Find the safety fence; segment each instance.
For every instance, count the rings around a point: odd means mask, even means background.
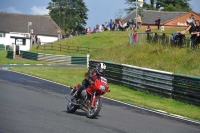
[[[60,44],[56,44],[50,43],[51,44],[38,45],[37,48],[38,49],[46,50],[57,51],[71,53],[78,53],[85,54],[89,53],[93,50],[95,50],[98,48],[92,48],[80,46],[73,46]]]
[[[73,64],[79,64],[86,65],[89,63],[87,63],[89,59],[89,55],[85,56],[72,56],[58,55],[48,54],[38,53],[26,51],[20,51],[20,54],[22,58],[34,60],[41,61],[43,61],[55,63]]]
[[[169,72],[161,71],[134,66],[123,64],[119,64],[111,62],[103,61],[106,65],[107,66],[106,71],[106,75],[105,75],[109,82],[122,85],[137,90],[139,90],[158,95],[163,96],[168,98],[172,98],[177,100],[200,106],[200,77],[196,77],[177,74],[176,74]],[[90,60],[89,63],[89,67],[92,68],[96,66],[99,62],[99,61],[94,60]]]
[[[149,33],[138,33],[138,38],[139,42],[146,42],[150,44],[152,43],[156,44],[167,45],[175,46],[184,47],[190,47],[190,39],[189,35],[184,35],[178,36],[172,40],[172,37],[173,33],[169,33],[157,32],[151,32]],[[132,38],[130,38],[130,35],[129,33],[130,42],[131,44]]]
[[[5,46],[2,44],[0,44],[0,50],[5,50]]]

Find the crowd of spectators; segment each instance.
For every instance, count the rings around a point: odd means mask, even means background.
[[[127,21],[126,21],[122,19],[119,18],[115,19],[110,19],[109,21],[102,24],[96,24],[93,28],[91,27],[86,26],[84,30],[81,34],[89,34],[101,32],[108,31],[119,31],[134,30],[134,29],[136,26],[134,19],[130,19]],[[70,30],[70,34],[68,30],[66,33],[67,34],[63,36],[63,34],[60,38],[60,34],[58,34],[58,41],[61,38],[65,37],[66,37],[66,38],[75,36],[77,33],[72,30],[71,32]],[[138,24],[138,28],[139,28],[142,22],[141,21],[141,17],[138,15],[139,16],[138,21],[139,19]]]

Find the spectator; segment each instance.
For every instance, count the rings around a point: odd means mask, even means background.
[[[31,37],[32,41],[32,45],[33,45],[38,42],[35,41],[35,35],[32,35]]]
[[[118,22],[119,23],[118,27],[118,31],[119,29],[123,30],[123,22],[121,18]]]
[[[61,32],[59,28],[57,31],[58,37],[58,42],[61,38]]]
[[[151,29],[149,25],[148,25],[146,29],[146,33],[150,33],[151,31]]]
[[[130,45],[134,44],[133,43],[133,33],[129,33],[131,34],[128,34],[130,42]]]
[[[194,49],[197,45],[198,42],[199,44],[200,40],[200,21],[199,20],[195,20],[195,28],[194,32],[191,33],[191,36],[192,46]]]
[[[180,32],[181,34],[185,34],[188,30],[190,34],[190,46],[193,46],[191,39],[192,35],[191,37],[191,33],[195,31],[195,25],[192,19],[188,18],[187,17],[186,22],[188,26],[186,29]]]
[[[128,27],[128,22],[125,22],[123,19],[122,23],[123,21],[123,26],[122,24],[123,30],[127,30],[129,26]]]
[[[138,27],[135,27],[139,29],[141,27],[142,21],[141,17],[138,13],[137,19],[136,17],[137,21],[137,23]]]
[[[119,29],[119,23],[120,19],[118,18],[116,18],[115,21],[116,24],[115,31]]]
[[[133,30],[134,26],[133,28],[134,23],[133,19],[129,19],[128,24],[128,29],[129,29]]]
[[[105,22],[104,27],[105,32],[106,30],[110,31],[110,27],[109,29],[107,22]]]
[[[134,30],[133,37],[133,43],[136,44],[138,43],[138,35],[136,27]]]
[[[37,44],[38,39],[37,34],[35,34],[35,41]]]
[[[108,27],[111,31],[112,24],[112,20],[111,18],[109,22],[108,20]]]
[[[92,32],[92,28],[90,27],[89,26],[87,34],[91,34]]]
[[[147,37],[147,41],[149,41],[150,37],[150,35],[151,29],[149,25],[146,29]]]
[[[103,32],[104,30],[104,26],[99,24],[99,32]]]
[[[116,21],[114,20],[113,19],[111,27],[111,31],[114,31],[116,27]]]
[[[85,29],[85,34],[88,34],[88,26],[86,26]]]
[[[158,17],[157,21],[158,31],[160,28],[160,24],[161,20],[159,16]]]
[[[41,41],[39,37],[37,42],[40,46],[41,45]]]

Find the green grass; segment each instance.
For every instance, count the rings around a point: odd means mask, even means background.
[[[69,45],[90,47],[95,48],[99,48],[99,50],[94,50],[90,52],[91,59],[100,60],[110,61],[114,62],[149,68],[171,72],[183,74],[187,74],[191,75],[200,76],[200,49],[192,50],[189,48],[179,48],[168,46],[164,46],[157,44],[148,44],[143,40],[137,45],[130,46],[129,43],[128,34],[133,31],[126,31],[124,32],[118,31],[116,32],[107,32],[92,34],[90,35],[78,36],[57,42],[54,44],[61,45]],[[156,96],[142,92],[133,90],[126,87],[116,85],[112,84],[109,84],[112,92],[105,94],[105,96],[122,101],[127,102],[131,102],[139,106],[145,106],[150,108],[154,108],[166,111],[172,113],[195,119],[200,120],[200,108],[195,106],[169,99]],[[80,69],[58,68],[32,67],[27,68],[11,68],[14,70],[44,78],[70,86],[74,86],[76,83],[80,83],[83,79],[85,72],[87,72],[87,69]],[[12,62],[19,63],[28,63],[25,61],[18,61],[10,59],[5,59],[6,53],[0,51],[0,64],[8,64]],[[41,49],[39,50],[34,47],[30,50],[34,52],[57,54],[64,55],[80,55],[78,54],[54,51],[44,51]],[[165,29],[166,32],[170,33],[181,29]],[[159,30],[153,29],[152,32],[156,32]],[[139,32],[144,30],[145,29],[140,29]],[[33,64],[36,62],[34,60]]]

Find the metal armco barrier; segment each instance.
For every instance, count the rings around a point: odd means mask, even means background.
[[[5,46],[2,44],[0,44],[0,50],[5,50]]]
[[[8,49],[6,58],[14,59],[13,58],[13,54],[14,52],[10,50],[9,51]]]
[[[174,87],[173,92],[172,98],[194,104],[200,106],[200,77],[190,76],[186,75],[174,74],[173,87]]]
[[[107,68],[106,69],[106,75],[105,75],[109,82],[122,85],[137,90],[139,90],[158,95],[163,96],[168,98],[172,98],[177,100],[200,106],[200,77],[185,76],[183,75],[174,74],[170,72],[160,71],[152,69],[142,68],[140,67],[123,64],[119,64],[111,62],[103,61],[102,62],[106,64]],[[89,63],[89,67],[92,68],[96,66],[100,61],[94,60],[90,60]]]

